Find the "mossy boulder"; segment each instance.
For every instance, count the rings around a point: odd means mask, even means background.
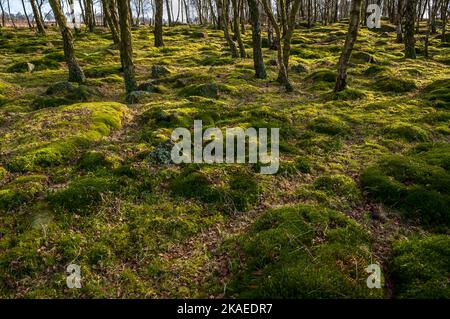
[[[151,69],[151,74],[152,78],[158,79],[168,75],[172,72],[166,67],[161,65],[153,65]]]
[[[337,100],[357,100],[366,97],[366,94],[361,90],[354,88],[347,87],[344,90],[334,93],[333,98]]]
[[[7,72],[12,73],[21,73],[37,71],[50,70],[60,69],[60,64],[56,61],[52,59],[44,58],[41,59],[32,60],[28,62],[18,62],[12,65],[7,68]]]
[[[374,261],[371,257],[368,233],[355,221],[341,213],[318,206],[287,206],[265,212],[248,231],[236,239],[228,241],[224,248],[227,252],[236,251],[236,262],[229,263],[233,276],[227,290],[227,296],[242,298],[339,298],[343,296],[349,296],[357,298],[382,297],[381,289],[367,289],[365,267]]]
[[[199,96],[211,98],[218,98],[220,90],[219,86],[215,83],[209,83],[211,84],[190,85],[182,89],[179,93],[180,96]]]
[[[336,72],[330,70],[324,69],[322,70],[318,70],[314,72],[307,76],[307,79],[309,79],[315,82],[325,82],[334,83],[336,80],[336,76],[337,78]]]
[[[98,169],[107,168],[105,169],[111,168],[115,165],[114,161],[110,158],[107,157],[104,153],[96,151],[89,151],[82,155],[78,162],[78,166],[82,169],[86,170],[87,171],[92,171]]]
[[[394,296],[397,298],[421,298],[432,299],[439,298],[446,299],[450,298],[450,283],[448,279],[450,276],[450,268],[448,260],[450,253],[450,236],[446,235],[434,235],[424,238],[415,238],[395,242],[393,248],[393,260],[390,269],[391,275],[394,285]]]
[[[371,65],[365,70],[364,70],[363,74],[367,76],[375,76],[391,74],[392,72],[388,67],[379,65]]]
[[[308,71],[308,70],[304,65],[300,64],[295,64],[291,66],[291,72],[296,73],[304,73]]]

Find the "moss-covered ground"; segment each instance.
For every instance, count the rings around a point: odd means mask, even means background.
[[[276,51],[263,48],[269,76],[266,80],[254,79],[251,59],[231,59],[220,31],[184,25],[165,29],[165,48],[154,48],[152,31],[146,26],[132,32],[137,79],[143,91],[133,97],[134,104],[126,104],[119,56],[106,29],[75,36],[76,54],[88,78],[84,85],[67,85],[61,38],[56,30],[49,30],[46,39],[26,30],[1,29],[0,39],[0,297],[109,297],[116,298],[273,297],[334,298],[449,297],[450,155],[450,68],[445,63],[450,59],[450,49],[433,36],[430,40],[429,59],[404,60],[402,44],[395,43],[395,33],[372,32],[362,27],[349,68],[349,87],[338,94],[332,94],[339,54],[345,40],[346,23],[296,30],[293,39],[290,76],[296,91],[287,94],[276,82],[277,68],[268,62],[276,57]],[[277,175],[261,175],[256,165],[171,165],[152,160],[177,126],[191,128],[195,119],[203,120],[203,127],[279,127],[281,164]],[[365,268],[374,262],[382,265],[382,289],[367,289]],[[66,285],[66,266],[72,263],[81,265],[82,289],[69,289]],[[248,30],[243,38],[250,54],[251,34]],[[163,74],[157,76],[154,66],[165,66]],[[207,37],[197,38],[198,32],[207,32]]]

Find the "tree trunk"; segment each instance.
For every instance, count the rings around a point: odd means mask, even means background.
[[[89,32],[93,32],[94,30],[94,26],[92,6],[92,0],[85,0],[85,22]]]
[[[26,9],[24,0],[21,0],[22,5],[24,12],[25,18],[26,16],[27,23],[30,29],[32,29],[32,25],[28,16]]]
[[[357,38],[358,31],[360,18],[361,6],[361,0],[353,0],[352,2],[350,14],[349,28],[343,50],[339,60],[337,78],[335,87],[334,92],[342,91],[346,87],[347,83],[347,70],[348,64],[353,48],[355,42]]]
[[[238,44],[239,48],[240,57],[242,58],[246,58],[247,56],[245,50],[245,49],[241,36],[239,22],[240,18],[239,17],[239,10],[238,1],[236,0],[232,0],[233,10],[233,14],[234,34]]]
[[[172,24],[171,10],[170,7],[169,2],[170,1],[166,0],[167,14],[168,18],[168,22],[169,28]]]
[[[120,42],[118,28],[114,22],[112,16],[111,12],[111,8],[108,2],[112,0],[102,0],[102,2],[104,17],[109,28],[110,28],[114,44],[118,45]]]
[[[248,0],[250,17],[252,26],[252,37],[253,57],[255,73],[255,76],[260,79],[265,79],[267,75],[266,73],[261,46],[262,41],[261,38],[261,32],[260,13],[259,4],[257,0]]]
[[[163,39],[163,0],[155,0],[155,8],[156,6],[155,15],[155,21],[154,36],[155,46],[158,47],[164,46]]]
[[[416,57],[415,45],[414,32],[414,24],[416,13],[416,0],[406,0],[405,11],[405,32],[404,36],[405,52],[405,57],[408,58],[415,59]]]
[[[263,7],[267,15],[271,22],[276,34],[277,54],[278,66],[279,70],[278,79],[277,79],[281,84],[285,86],[286,91],[289,92],[293,91],[293,87],[288,78],[287,70],[285,64],[284,65],[283,49],[281,45],[281,30],[274,15],[270,6],[268,0],[262,0]]]
[[[74,49],[72,33],[71,32],[67,25],[65,17],[60,6],[59,0],[49,0],[49,2],[54,14],[56,22],[57,22],[62,35],[63,41],[64,52],[65,60],[67,64],[69,70],[69,74],[68,81],[73,82],[83,83],[85,79],[84,74],[77,61],[75,57],[75,53]]]
[[[219,1],[223,1],[222,10],[222,22],[223,26],[224,36],[230,48],[232,57],[237,59],[238,55],[238,51],[236,45],[232,39],[230,35],[228,27],[229,15],[228,16],[229,8],[229,4],[228,0],[217,0]]]
[[[397,14],[396,23],[397,23],[396,30],[397,35],[396,38],[396,42],[399,43],[403,43],[402,28],[403,10],[403,0],[398,0]]]
[[[40,35],[44,35],[45,36],[46,34],[43,21],[42,21],[38,8],[36,4],[36,0],[30,0],[30,2],[32,9],[38,32]]]
[[[137,89],[137,84],[135,79],[135,75],[133,59],[132,40],[129,12],[130,5],[129,0],[119,0],[117,1],[120,31],[120,50],[126,93],[129,94]]]
[[[445,0],[443,2],[442,21],[442,28],[441,41],[442,43],[446,42],[446,27],[447,23],[448,13],[449,0],[445,1]]]

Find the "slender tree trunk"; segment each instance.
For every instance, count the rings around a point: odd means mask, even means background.
[[[240,57],[242,58],[246,58],[247,56],[245,50],[245,49],[241,36],[239,22],[240,18],[239,17],[239,10],[238,1],[236,0],[232,0],[233,10],[233,21],[234,27],[235,37],[237,41],[239,48]]]
[[[42,21],[36,2],[36,0],[30,0],[30,2],[32,9],[38,32],[40,35],[44,35],[45,36],[46,34],[43,21]]]
[[[13,28],[16,28],[16,25],[13,17],[11,13],[10,6],[10,0],[7,0],[8,11],[9,17],[13,26]]]
[[[3,5],[1,0],[0,1],[0,7],[2,15],[2,25],[4,28],[5,24],[5,13]]]
[[[286,33],[284,34],[283,41],[283,61],[286,68],[287,71],[289,67],[289,61],[291,46],[291,42],[293,34],[295,27],[295,22],[296,16],[299,10],[300,2],[302,0],[294,0],[294,3],[293,3],[288,16],[287,19]]]
[[[125,86],[126,93],[129,94],[137,89],[137,84],[135,78],[135,73],[133,60],[132,39],[130,22],[129,13],[129,9],[130,5],[129,0],[117,0],[118,11],[120,30],[120,49]]]
[[[358,31],[360,18],[361,6],[361,0],[353,0],[351,6],[349,27],[346,39],[342,53],[340,57],[338,67],[338,71],[336,83],[334,90],[336,92],[342,91],[346,87],[347,83],[347,70],[348,64],[353,48],[355,42],[356,42]]]
[[[448,14],[449,0],[445,1],[446,0],[443,0],[443,4],[442,19],[442,28],[441,41],[442,43],[447,42],[446,35],[446,30]]]
[[[154,32],[155,46],[158,47],[164,46],[163,39],[163,0],[155,0],[155,8],[156,6],[155,15],[155,25]]]
[[[261,46],[262,41],[261,38],[261,30],[260,13],[259,4],[257,0],[248,0],[249,7],[249,11],[252,27],[252,37],[253,57],[255,73],[255,76],[260,79],[265,79],[267,75],[263,59],[263,56]]]
[[[92,7],[92,0],[85,0],[85,22],[89,32],[93,32],[94,30],[94,23]]]
[[[75,57],[75,53],[74,49],[72,33],[71,32],[67,25],[65,17],[60,6],[59,0],[49,0],[49,2],[54,14],[56,22],[57,22],[62,35],[65,59],[69,70],[69,74],[68,81],[73,82],[83,83],[85,79],[84,74],[77,61]]]
[[[30,29],[32,29],[32,25],[29,18],[27,13],[25,4],[24,0],[21,0],[22,5],[24,12],[25,18],[26,16],[27,23]]]
[[[283,50],[281,43],[281,30],[274,15],[270,6],[268,0],[262,0],[263,7],[267,15],[271,22],[276,34],[277,54],[278,66],[279,70],[278,79],[277,79],[281,84],[285,86],[286,91],[289,92],[293,91],[293,87],[289,80],[286,67],[284,63]]]
[[[416,57],[415,45],[414,32],[414,25],[416,13],[416,0],[406,0],[405,11],[405,32],[404,36],[405,52],[405,57],[408,58],[415,59]]]
[[[397,21],[396,32],[397,34],[396,38],[396,42],[399,43],[403,43],[403,37],[402,32],[403,32],[402,28],[403,12],[403,1],[405,0],[398,0],[397,14],[396,23]]]
[[[168,18],[168,22],[169,28],[172,24],[171,9],[170,10],[169,0],[164,1],[166,2],[167,14]]]
[[[238,51],[236,45],[230,35],[229,30],[228,24],[229,18],[228,11],[229,13],[229,1],[227,0],[217,0],[219,1],[223,1],[222,12],[222,22],[223,26],[224,36],[230,48],[232,57],[235,58],[239,56]]]
[[[104,17],[109,28],[110,28],[114,44],[118,45],[120,43],[120,39],[118,30],[118,26],[113,22],[113,20],[111,12],[111,8],[108,2],[112,1],[110,0],[102,0],[102,2]]]

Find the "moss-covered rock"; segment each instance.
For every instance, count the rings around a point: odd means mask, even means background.
[[[386,136],[394,138],[399,138],[410,142],[417,141],[423,142],[429,140],[428,133],[422,128],[412,124],[399,122],[389,125],[383,129],[383,132]]]

